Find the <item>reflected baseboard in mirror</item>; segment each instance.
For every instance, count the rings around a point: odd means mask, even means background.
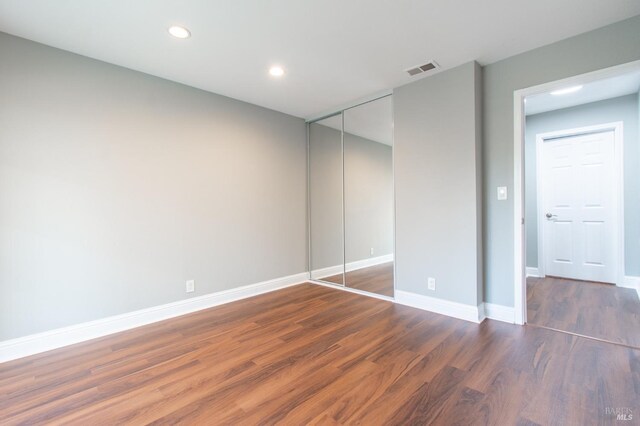
[[[393,255],[390,254],[376,258],[364,259],[364,260],[347,263],[346,268],[346,274],[343,275],[343,269],[342,265],[322,269],[313,271],[312,275],[315,280],[338,285],[343,287],[343,279],[347,287],[358,290],[389,297],[394,297],[394,268]]]
[[[392,261],[377,265],[368,267],[348,272],[345,275],[345,285],[350,288],[377,294],[390,297],[394,297],[394,283],[393,279],[394,275],[394,265]],[[328,277],[323,280],[332,282],[334,278],[341,283],[342,277],[341,273],[339,277]]]

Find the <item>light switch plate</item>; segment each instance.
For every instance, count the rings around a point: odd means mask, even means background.
[[[500,200],[507,200],[508,196],[507,191],[507,186],[497,187],[497,199]]]

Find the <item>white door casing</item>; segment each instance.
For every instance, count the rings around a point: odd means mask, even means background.
[[[512,218],[513,244],[513,288],[514,320],[515,324],[526,324],[527,318],[525,257],[526,253],[525,247],[526,241],[525,235],[524,168],[525,118],[525,105],[526,97],[578,85],[582,85],[592,82],[640,71],[640,60],[621,64],[528,87],[514,90],[513,95],[513,206]],[[620,254],[618,261],[618,285],[622,285],[624,281],[624,237],[623,220],[619,220],[618,227],[618,249]],[[622,177],[618,176],[620,192],[617,202],[621,219],[623,214],[623,181]],[[620,138],[619,150],[616,150],[616,166],[622,168],[622,141]],[[622,134],[622,123],[613,123],[616,130],[616,142]]]
[[[542,268],[541,274],[590,281],[613,283],[619,282],[619,267],[622,254],[619,245],[622,216],[620,203],[622,191],[622,164],[615,159],[621,156],[622,142],[621,123],[612,124],[537,135],[538,169],[538,206],[539,264]]]

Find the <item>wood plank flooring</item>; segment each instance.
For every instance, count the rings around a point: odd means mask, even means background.
[[[387,262],[385,263],[352,271],[346,273],[345,278],[347,288],[348,287],[382,295],[393,297],[394,293],[394,262]],[[324,278],[322,280],[338,284],[342,284],[344,275],[340,274]]]
[[[527,278],[527,309],[528,323],[583,335],[640,348],[640,300],[636,291],[607,284],[571,280],[559,278],[548,277],[544,278]]]
[[[631,408],[636,424],[640,410],[640,351],[534,327],[518,326],[487,320],[480,325],[309,283],[278,291],[12,362],[0,364],[0,424],[103,425],[136,424],[250,425],[254,424],[313,425],[359,424],[366,425],[548,425],[635,424],[631,422],[617,422],[607,408]]]

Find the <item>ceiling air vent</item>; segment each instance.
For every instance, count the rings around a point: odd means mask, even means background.
[[[439,65],[434,61],[430,61],[424,64],[415,66],[405,70],[410,76],[414,76],[422,73],[434,70],[439,68]]]

